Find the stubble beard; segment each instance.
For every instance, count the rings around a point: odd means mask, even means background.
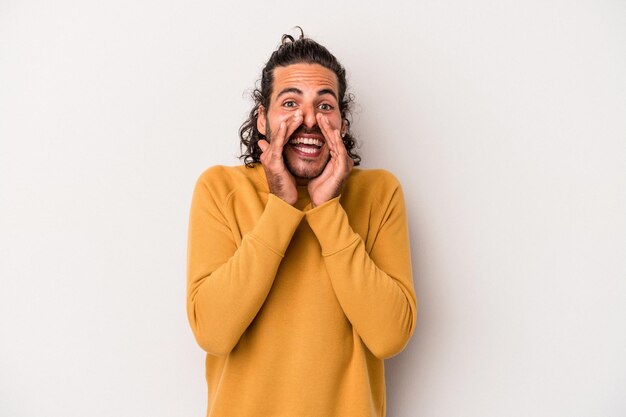
[[[283,158],[286,167],[289,172],[297,179],[310,180],[320,176],[326,167],[330,160],[330,154],[324,164],[316,171],[309,169],[306,166],[302,169],[298,171],[290,162],[283,152]],[[304,162],[298,161],[299,164],[306,164],[309,162]]]

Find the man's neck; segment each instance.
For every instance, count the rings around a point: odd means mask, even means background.
[[[310,180],[306,178],[298,177],[294,177],[296,182],[296,185],[299,186],[304,186],[308,185],[308,184]]]

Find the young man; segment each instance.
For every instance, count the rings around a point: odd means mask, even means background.
[[[207,352],[206,371],[209,398],[207,415],[211,417],[264,417],[385,416],[384,359],[401,352],[413,333],[416,315],[416,301],[413,287],[406,215],[402,192],[397,180],[387,171],[352,169],[360,161],[351,132],[345,70],[327,49],[310,39],[284,36],[281,46],[272,54],[263,71],[260,88],[254,91],[255,105],[240,131],[244,165],[235,167],[216,166],[205,171],[198,180],[193,195],[189,227],[187,308],[189,320],[198,344]]]

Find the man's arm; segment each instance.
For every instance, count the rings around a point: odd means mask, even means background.
[[[280,263],[292,237],[304,214],[271,193],[265,208],[253,229],[243,237],[239,245],[235,241],[231,227],[223,214],[223,202],[216,196],[212,181],[219,182],[223,180],[218,174],[208,179],[203,174],[198,181],[194,190],[190,214],[188,248],[187,311],[190,324],[199,345],[210,354],[225,355],[231,351],[260,309],[270,290]]]
[[[417,306],[412,277],[406,212],[401,187],[392,176],[393,191],[390,198],[382,208],[383,212],[381,223],[371,226],[378,227],[376,238],[368,254],[362,238],[350,226],[347,215],[337,197],[311,210],[306,213],[307,221],[320,242],[325,263],[335,293],[347,317],[365,344],[374,355],[380,358],[387,358],[400,352],[405,346],[414,330]]]

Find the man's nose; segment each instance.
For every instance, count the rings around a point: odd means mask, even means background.
[[[314,106],[305,106],[302,108],[303,112],[303,124],[308,128],[312,128],[317,125],[316,114],[316,110]]]

